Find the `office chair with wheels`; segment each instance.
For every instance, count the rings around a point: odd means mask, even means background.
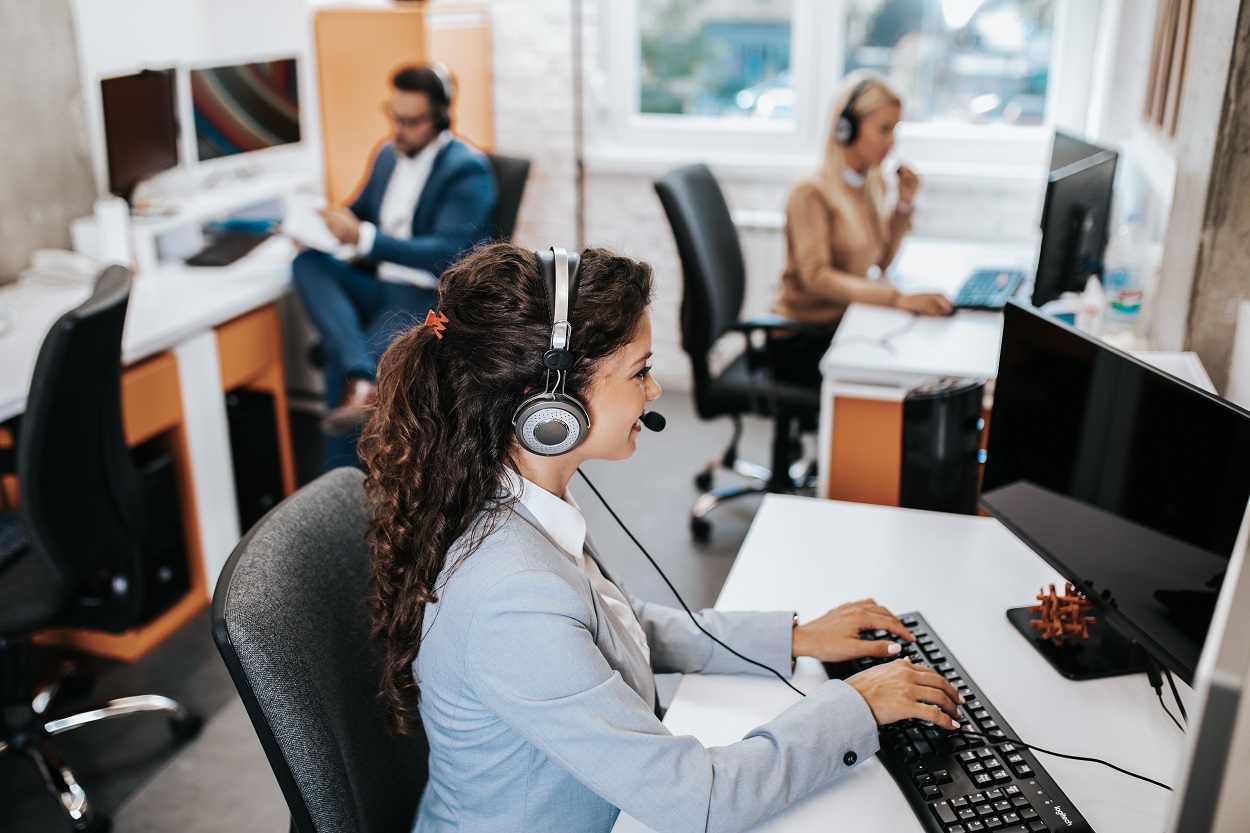
[[[15,551],[0,571],[0,752],[25,755],[40,773],[74,831],[108,830],[109,820],[97,811],[48,737],[100,720],[145,712],[165,714],[178,738],[197,733],[201,722],[178,703],[163,696],[145,695],[114,699],[72,715],[50,719],[56,692],[67,678],[61,677],[35,692],[30,665],[31,634],[49,626],[78,626],[121,632],[141,622],[145,588],[141,544],[146,519],[140,483],[124,440],[120,398],[121,341],[130,288],[130,274],[117,265],[102,272],[88,301],[63,315],[47,334],[38,355],[17,446],[19,512],[0,517],[0,528]]]
[[[497,201],[492,238],[496,240],[507,240],[512,237],[530,167],[530,160],[491,153],[487,153],[495,175],[497,187]]]
[[[709,168],[700,164],[672,171],[654,183],[674,234],[682,266],[683,296],[681,311],[682,345],[692,364],[696,411],[703,420],[729,415],[735,427],[726,452],[696,476],[696,487],[706,490],[695,502],[691,514],[691,531],[696,540],[706,541],[711,531],[706,515],[720,503],[741,495],[763,492],[794,492],[808,487],[807,473],[790,471],[801,455],[801,445],[794,429],[813,431],[818,421],[819,398],[817,389],[777,381],[772,371],[769,345],[775,330],[805,330],[805,326],[773,315],[745,321],[739,319],[746,286],[745,267],[736,230],[720,188]],[[744,413],[770,417],[774,422],[770,468],[739,459],[737,449]],[[727,331],[744,332],[747,344],[745,351],[720,373],[712,374],[709,358],[713,346]],[[748,483],[711,489],[713,472],[722,466],[750,479]]]
[[[212,608],[212,632],[291,811],[292,830],[302,833],[331,830],[357,833],[408,833],[428,774],[428,746],[423,735],[398,736],[389,732],[377,693],[381,677],[380,655],[370,641],[370,622],[367,607],[369,565],[364,537],[365,505],[361,471],[342,467],[321,476],[278,505],[249,531],[233,552],[220,577]]]

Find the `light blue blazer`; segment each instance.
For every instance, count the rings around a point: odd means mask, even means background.
[[[659,831],[737,831],[771,815],[877,752],[876,725],[866,702],[847,684],[832,680],[735,744],[708,749],[691,736],[674,737],[656,717],[654,672],[763,673],[710,642],[681,611],[631,599],[648,638],[652,666],[602,603],[586,575],[563,554],[528,511],[515,502],[476,552],[442,576],[438,599],[425,613],[423,643],[413,669],[421,687],[420,710],[430,745],[429,778],[414,825],[417,833],[441,831],[579,833],[610,830],[621,809]],[[747,656],[789,673],[792,614],[699,612],[703,626]],[[612,576],[588,544],[587,551],[611,581]],[[459,543],[448,556],[450,566],[462,550]]]

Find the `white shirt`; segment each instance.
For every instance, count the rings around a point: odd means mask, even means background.
[[[604,576],[593,559],[584,556],[586,525],[579,508],[571,494],[567,490],[561,499],[525,478],[519,477],[508,469],[505,474],[504,488],[529,511],[568,558],[585,573],[609,613],[637,645],[649,664],[650,652],[644,631],[632,607],[619,588]]]
[[[396,152],[395,166],[390,177],[380,208],[378,225],[362,221],[359,232],[358,251],[371,254],[379,229],[384,233],[401,240],[411,239],[413,215],[438,154],[452,139],[451,132],[445,130],[412,158]],[[437,290],[438,280],[431,272],[389,262],[381,262],[376,273],[380,279],[400,283],[407,283]]]

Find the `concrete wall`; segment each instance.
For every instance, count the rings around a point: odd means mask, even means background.
[[[78,57],[69,0],[0,0],[0,60],[6,79],[0,86],[0,196],[0,284],[11,280],[28,265],[31,252],[37,248],[69,248],[69,220],[89,213],[96,193],[82,103]]]
[[[1250,299],[1250,8],[1243,4],[1235,29],[1234,45],[1230,61],[1227,89],[1224,96],[1203,221],[1200,244],[1193,282],[1193,303],[1188,324],[1189,348],[1198,352],[1218,390],[1225,391],[1232,359],[1239,303]]]

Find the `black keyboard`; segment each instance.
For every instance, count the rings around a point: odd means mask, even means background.
[[[938,833],[1092,833],[1092,828],[1038,763],[1033,753],[1006,740],[1017,736],[918,612],[899,616],[916,638],[916,643],[906,643],[884,630],[863,634],[866,639],[890,639],[902,644],[902,654],[892,658],[864,658],[847,662],[824,664],[831,678],[843,679],[874,665],[907,656],[915,663],[927,665],[947,677],[965,699],[959,722],[969,731],[984,733],[988,738],[936,727],[924,721],[908,720],[880,727],[880,759],[901,788],[927,832]]]
[[[971,309],[1000,310],[1020,285],[1025,276],[1023,271],[1011,269],[979,269],[966,279],[956,296],[953,303],[956,308]]]
[[[186,265],[195,266],[220,267],[230,265],[250,252],[271,236],[269,231],[233,230],[215,235],[210,243],[198,252],[185,260]]]

